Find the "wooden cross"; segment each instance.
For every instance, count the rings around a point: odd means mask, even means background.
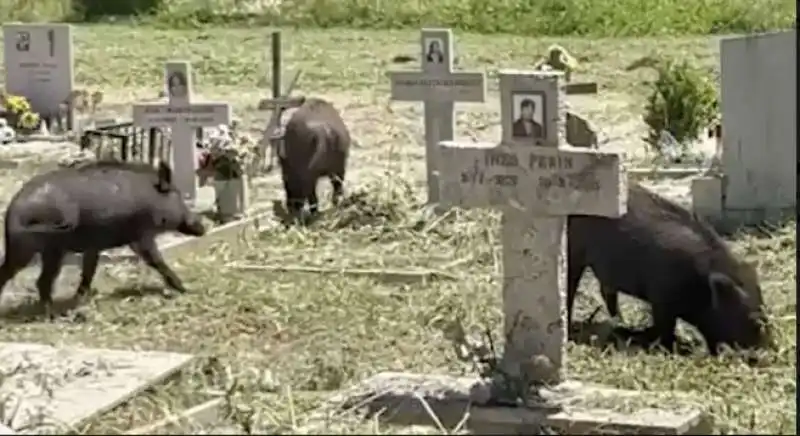
[[[424,101],[424,107],[426,152],[426,166],[428,189],[428,204],[439,203],[438,160],[438,142],[454,139],[455,124],[454,117],[454,102],[484,102],[486,91],[485,75],[481,72],[453,72],[454,49],[451,29],[423,29],[420,35],[422,72],[388,72],[391,83],[391,99],[399,101]]]
[[[559,110],[559,72],[500,71],[502,139],[500,144],[466,144],[449,141],[440,143],[440,180],[442,204],[468,208],[498,208],[502,210],[503,282],[503,300],[506,336],[509,340],[502,361],[504,371],[509,375],[540,383],[555,384],[564,380],[566,326],[566,217],[571,214],[619,217],[627,211],[627,180],[618,153],[559,146],[558,127],[561,117]],[[531,363],[543,357],[550,361],[532,373]]]
[[[170,127],[171,133],[173,179],[176,185],[182,192],[189,203],[194,203],[197,196],[197,190],[195,144],[195,129],[199,127],[207,127],[223,125],[229,125],[231,121],[231,107],[226,103],[192,103],[192,77],[190,63],[185,61],[172,61],[165,64],[165,77],[164,82],[169,100],[167,104],[157,103],[140,103],[133,106],[133,124],[146,128],[161,127]]]
[[[283,138],[280,121],[283,111],[301,106],[305,102],[305,97],[289,97],[301,74],[301,70],[297,70],[284,91],[282,87],[282,64],[281,31],[273,31],[271,38],[272,72],[272,99],[263,99],[259,102],[258,110],[271,110],[272,112],[261,140],[258,147],[259,162],[257,162],[258,167],[269,173],[273,168],[274,157],[281,152],[279,148]],[[263,167],[263,159],[267,157],[266,149],[270,150],[267,166]]]

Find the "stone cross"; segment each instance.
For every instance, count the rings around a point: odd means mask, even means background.
[[[484,102],[486,91],[485,75],[481,72],[453,72],[454,49],[451,29],[423,29],[421,33],[421,56],[422,72],[388,72],[391,83],[391,99],[399,101],[424,101],[426,156],[426,168],[428,188],[428,204],[439,203],[438,160],[438,145],[440,141],[453,140],[455,128],[454,113],[454,102]]]
[[[171,133],[173,178],[176,185],[183,193],[189,203],[194,203],[197,196],[195,141],[195,128],[228,125],[231,121],[231,107],[226,103],[192,103],[192,77],[190,63],[185,61],[172,61],[166,63],[164,84],[169,99],[167,103],[140,103],[133,106],[133,124],[146,128],[161,127],[170,127]]]
[[[61,106],[69,97],[73,90],[74,65],[71,28],[70,24],[49,23],[45,24],[3,24],[4,43],[5,87],[10,94],[25,96],[31,104],[32,110],[46,118],[61,113]]]
[[[618,217],[625,213],[627,201],[627,182],[622,165],[622,158],[618,153],[559,146],[558,127],[561,117],[559,110],[559,72],[534,72],[500,71],[502,139],[500,144],[466,144],[449,141],[440,143],[440,180],[442,204],[470,208],[498,208],[502,210],[503,282],[503,301],[507,342],[502,367],[512,377],[525,376],[529,381],[551,384],[559,383],[564,380],[565,344],[567,336],[565,293],[566,267],[566,215],[577,214]],[[531,365],[542,357],[547,364],[533,370]]]

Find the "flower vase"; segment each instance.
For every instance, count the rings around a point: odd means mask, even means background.
[[[224,223],[242,217],[247,211],[249,196],[247,179],[246,175],[241,177],[221,180],[214,180],[214,185],[216,200],[217,215],[221,222]]]

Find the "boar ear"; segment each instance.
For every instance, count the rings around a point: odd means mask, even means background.
[[[156,187],[159,192],[167,192],[171,189],[172,181],[172,171],[168,164],[164,162],[160,162],[158,166],[158,181]]]
[[[741,301],[747,298],[742,288],[733,281],[728,275],[717,272],[712,272],[708,278],[711,295],[712,305],[716,307],[726,301],[738,300]]]

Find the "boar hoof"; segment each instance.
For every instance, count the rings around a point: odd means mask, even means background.
[[[162,296],[166,299],[173,299],[177,297],[182,294],[186,293],[185,289],[178,290],[170,288],[165,288],[162,292]]]

